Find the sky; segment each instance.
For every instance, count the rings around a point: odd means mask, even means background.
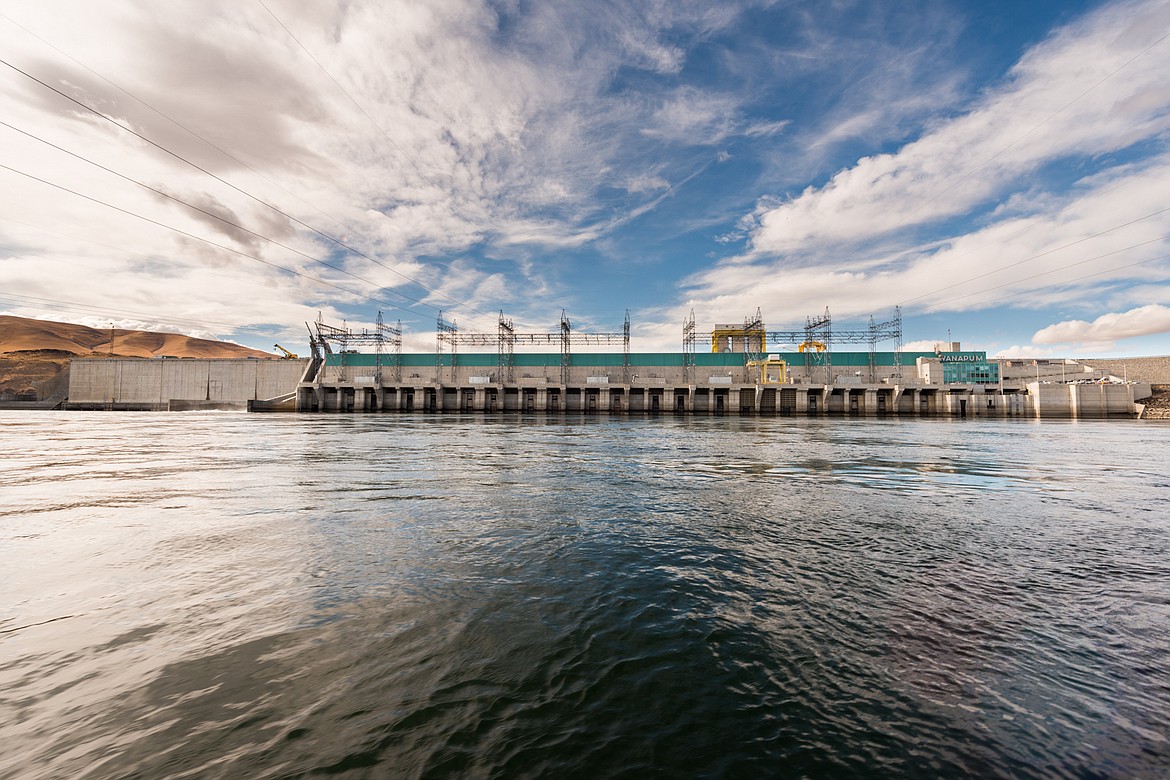
[[[557,332],[563,311],[576,331],[618,332],[629,310],[633,351],[680,351],[684,321],[694,312],[698,333],[760,313],[768,330],[793,330],[829,310],[835,329],[860,329],[901,312],[906,349],[927,349],[944,340],[999,356],[1140,356],[1170,352],[1170,0],[733,1],[457,0],[209,0],[137,1],[1,0],[0,5],[0,314],[178,332],[271,350],[276,342],[303,353],[313,320],[358,330],[401,320],[405,351],[433,351],[438,314],[464,331],[494,333],[501,313],[521,332]]]

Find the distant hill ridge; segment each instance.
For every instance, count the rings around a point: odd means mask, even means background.
[[[81,325],[0,315],[0,354],[33,351],[58,351],[80,356],[94,354],[149,358],[165,355],[179,357],[204,358],[276,358],[273,354],[230,343],[191,337],[181,334],[119,329],[112,329],[113,343],[111,344],[111,329],[97,329]]]

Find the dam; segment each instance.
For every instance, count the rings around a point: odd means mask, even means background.
[[[1114,376],[1109,370],[1073,360],[989,358],[984,351],[963,351],[958,341],[936,345],[933,351],[903,351],[900,309],[889,320],[854,329],[834,329],[827,309],[796,331],[766,331],[759,311],[741,323],[716,324],[710,332],[710,352],[698,351],[694,316],[684,323],[682,352],[631,352],[629,314],[620,333],[575,332],[562,311],[560,332],[520,333],[501,314],[496,332],[468,333],[438,316],[434,352],[403,353],[401,325],[385,325],[379,312],[376,330],[356,332],[318,322],[310,332],[312,357],[276,359],[77,359],[71,364],[66,409],[157,410],[227,409],[313,413],[533,414],[861,416],[1102,419],[1140,417],[1152,392],[1149,382]],[[560,347],[559,351],[518,352],[516,345]],[[833,350],[833,344],[867,344],[868,350]],[[894,350],[877,350],[881,341],[894,341]],[[481,351],[460,351],[460,346],[480,346]],[[622,351],[603,350],[618,344]]]
[[[513,378],[501,377],[494,354],[460,354],[451,366],[451,355],[401,354],[399,365],[378,365],[377,355],[350,353],[295,360],[86,358],[74,360],[69,371],[67,410],[181,411],[201,409],[304,412],[395,413],[661,414],[823,416],[920,416],[1078,418],[1089,419],[1139,417],[1150,392],[1149,382],[1121,380],[1089,365],[1066,361],[987,360],[994,371],[959,381],[945,381],[939,356],[933,353],[906,353],[902,377],[896,377],[892,353],[877,353],[877,375],[871,377],[868,353],[834,353],[832,377],[824,376],[824,366],[807,367],[778,358],[753,367],[742,353],[696,354],[690,366],[681,353],[633,353],[627,366],[621,353],[575,353],[566,371],[557,353],[516,355]]]
[[[944,374],[942,358],[934,353],[906,353],[900,357],[914,362],[897,377],[898,363],[893,353],[834,352],[830,375],[825,376],[825,366],[789,362],[775,354],[754,362],[738,352],[695,354],[690,362],[683,353],[632,353],[574,353],[566,366],[557,353],[515,355],[513,377],[501,376],[495,354],[406,354],[393,366],[379,365],[376,355],[355,353],[325,355],[297,387],[294,408],[300,412],[434,413],[623,414],[916,416],[1088,418],[1137,417],[1150,390],[1147,383],[1118,381],[1090,367],[1058,360],[1035,366],[1036,361],[991,361],[977,353],[960,365],[969,369],[959,382]]]

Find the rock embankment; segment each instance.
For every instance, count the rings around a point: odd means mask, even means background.
[[[0,401],[41,399],[57,388],[48,388],[44,385],[63,375],[73,355],[67,352],[48,350],[0,353]]]
[[[1170,356],[1117,359],[1085,359],[1078,361],[1096,369],[1106,370],[1114,376],[1126,378],[1131,381],[1150,382],[1152,395],[1147,399],[1139,399],[1146,406],[1142,416],[1146,419],[1170,420]]]
[[[1095,369],[1105,370],[1115,376],[1125,378],[1134,381],[1144,381],[1153,384],[1170,386],[1170,356],[1161,356],[1157,357],[1144,357],[1121,359],[1116,358],[1106,359],[1082,359],[1078,361]]]
[[[1151,419],[1170,420],[1170,385],[1151,385],[1152,396],[1141,402],[1145,404],[1145,410],[1142,415],[1144,419]]]

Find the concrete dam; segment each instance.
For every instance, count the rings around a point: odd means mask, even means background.
[[[825,416],[916,416],[1083,418],[1139,417],[1150,390],[1148,383],[1122,381],[1084,365],[1062,360],[1035,361],[988,360],[979,353],[948,363],[938,353],[895,353],[836,352],[829,366],[790,356],[766,355],[759,361],[744,353],[577,353],[567,361],[558,353],[518,354],[502,368],[495,354],[405,354],[394,356],[350,353],[295,360],[78,358],[70,367],[67,409],[178,411],[203,409],[348,413],[527,414],[663,414]]]
[[[70,361],[68,391],[65,408],[77,410],[176,411],[203,409],[244,410],[251,401],[292,399],[310,364],[309,360],[204,359],[188,358],[84,358]]]
[[[786,360],[775,354],[753,361],[744,353],[727,352],[686,355],[682,353],[574,353],[567,361],[557,353],[515,355],[512,364],[501,366],[495,354],[406,354],[389,364],[387,356],[353,353],[325,355],[297,387],[294,409],[300,412],[370,412],[585,414],[821,415],[1109,418],[1139,416],[1141,399],[1151,394],[1147,383],[1117,381],[1089,367],[1062,361],[988,361],[982,353],[964,353],[966,359],[950,361],[936,353],[833,353],[831,365]]]

